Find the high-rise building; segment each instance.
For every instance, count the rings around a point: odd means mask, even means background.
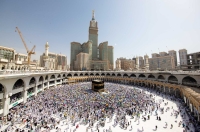
[[[187,50],[185,49],[180,49],[179,51],[179,55],[180,65],[187,65]]]
[[[139,61],[139,69],[144,69],[145,64],[144,66],[144,60],[142,56],[140,56],[138,57]]]
[[[88,41],[82,44],[77,42],[71,42],[71,53],[70,66],[70,70],[113,70],[114,67],[113,52],[114,47],[108,45],[108,41],[103,42],[98,45],[98,24],[96,20],[95,19],[94,11],[93,10],[92,16],[92,20],[90,21],[89,32],[89,36]]]
[[[168,53],[169,55],[174,57],[174,61],[176,67],[177,65],[177,54],[175,50],[169,50]]]

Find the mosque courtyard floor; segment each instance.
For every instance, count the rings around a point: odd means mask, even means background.
[[[159,95],[155,92],[153,91],[149,91],[148,92],[146,88],[139,88],[134,86],[126,85],[121,85],[127,88],[143,90],[146,94],[152,94],[154,99],[156,103],[160,103],[160,107],[162,108],[163,107],[164,108],[164,112],[162,114],[159,110],[156,115],[155,111],[150,114],[150,119],[145,121],[142,118],[142,116],[147,117],[147,113],[145,116],[145,113],[141,114],[139,120],[136,120],[136,118],[131,118],[130,116],[126,115],[126,119],[127,119],[129,123],[131,121],[130,125],[128,126],[126,130],[121,128],[119,125],[114,126],[114,121],[116,114],[114,116],[111,121],[110,121],[107,117],[105,122],[106,122],[104,127],[99,127],[99,131],[102,132],[109,132],[110,129],[113,132],[129,132],[127,131],[136,132],[156,132],[154,131],[161,132],[183,132],[187,130],[187,132],[195,132],[194,129],[193,125],[188,123],[189,130],[183,127],[182,123],[187,124],[188,120],[188,117],[185,113],[185,116],[181,116],[185,111],[180,102],[178,101],[171,100],[171,99],[172,98],[167,95]],[[56,126],[60,128],[61,132],[86,132],[89,125],[83,125],[79,122],[76,122],[74,126],[70,121],[65,119],[60,122],[61,123]],[[94,127],[90,127],[87,132],[94,132],[94,131],[98,132],[96,128],[96,124],[95,122]],[[173,113],[176,111],[180,111],[181,110],[180,114],[176,118]],[[54,129],[49,131],[51,132],[58,132],[58,130]],[[158,116],[162,119],[161,120],[157,120],[157,115]],[[41,131],[47,131],[43,127]],[[180,127],[179,125],[180,120],[182,122]],[[167,107],[170,109],[166,112]],[[15,127],[23,127],[18,125]],[[157,126],[157,130],[155,130],[155,126]],[[171,129],[171,125],[172,123],[173,127]],[[76,128],[76,127],[78,123],[78,128]],[[167,122],[167,126],[166,128],[166,124]],[[167,105],[165,104],[168,103]]]

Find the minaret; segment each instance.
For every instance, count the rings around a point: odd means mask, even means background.
[[[44,63],[45,69],[47,69],[48,71],[49,67],[49,60],[48,56],[49,48],[48,42],[46,42],[45,46],[45,50]]]
[[[46,42],[45,47],[45,56],[48,56],[49,47],[48,42]]]
[[[139,70],[139,57],[137,55],[136,60],[136,69]]]
[[[149,56],[146,54],[144,57],[145,65],[145,69],[148,70],[149,70],[149,61],[148,63]]]

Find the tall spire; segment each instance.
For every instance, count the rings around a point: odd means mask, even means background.
[[[92,10],[92,20],[95,20],[95,17],[94,10]]]

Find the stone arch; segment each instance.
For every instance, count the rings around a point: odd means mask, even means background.
[[[85,76],[88,76],[88,73],[86,73]]]
[[[72,77],[72,74],[68,73],[70,74],[67,74],[67,77]]]
[[[181,98],[182,97],[182,93],[180,89],[178,88],[176,88],[175,91],[176,94],[174,95],[178,98]]]
[[[197,86],[197,82],[193,77],[187,76],[182,79],[182,84],[188,86]]]
[[[159,75],[158,78],[158,79],[162,80],[166,80],[165,79],[163,75]]]
[[[169,90],[168,86],[165,86],[165,93],[169,94],[170,93]]]
[[[80,76],[83,76],[83,73],[81,73]]]
[[[66,75],[64,73],[62,77],[65,78]]]
[[[156,91],[160,91],[159,92],[161,91],[161,87],[160,84],[156,84]]]
[[[62,75],[58,74],[57,78],[60,78],[61,76]]]
[[[43,76],[41,76],[40,75],[39,82],[43,82],[44,78],[43,80]]]
[[[99,76],[99,73],[96,73],[96,76]]]
[[[36,79],[33,77],[32,77],[29,82],[29,85],[35,84],[36,83]]]
[[[55,79],[55,75],[51,75],[50,78],[51,79]]]
[[[48,75],[46,75],[45,80],[48,80]]]
[[[102,72],[101,76],[105,76],[104,72],[103,74]]]
[[[13,90],[16,89],[20,88],[24,88],[25,86],[25,84],[23,80],[22,79],[18,79],[14,84],[13,86]]]
[[[115,76],[114,72],[113,74],[112,72],[112,76]]]
[[[136,75],[135,74],[131,74],[130,77],[133,78],[131,77],[136,77]]]
[[[145,85],[145,84],[142,80],[141,85],[143,88]]]
[[[11,70],[14,70],[14,66],[13,67],[12,65]]]
[[[155,79],[155,76],[151,74],[147,76],[149,77],[147,78]]]
[[[124,77],[128,77],[128,75],[126,73],[122,76]]]
[[[92,73],[90,73],[90,76],[94,76],[94,74]]]
[[[170,87],[169,90],[170,88],[170,95],[175,95],[175,93],[174,88]]]
[[[110,73],[107,73],[106,76],[110,76]]]
[[[6,69],[5,65],[3,65],[1,69],[2,70]]]
[[[178,83],[178,79],[174,76],[172,75],[168,77],[168,82],[177,84]]]
[[[77,72],[76,74],[75,72],[74,76],[78,76]]]
[[[0,82],[0,93],[5,93],[5,88]]]
[[[118,77],[122,75],[120,74],[119,72],[117,75]]]
[[[144,74],[140,74],[139,77],[140,78],[145,78],[145,75]]]
[[[164,92],[164,86],[162,84],[160,89],[163,94]]]

